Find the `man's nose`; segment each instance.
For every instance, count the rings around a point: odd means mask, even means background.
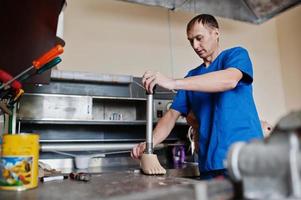
[[[198,50],[200,47],[199,43],[195,40],[193,41],[192,42],[192,46],[194,50]]]

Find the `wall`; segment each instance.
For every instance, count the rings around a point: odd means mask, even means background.
[[[63,58],[64,61],[60,68],[64,70],[85,71],[103,73],[126,74],[140,75],[144,72],[146,68],[152,67],[156,70],[161,70],[163,73],[170,74],[169,60],[168,29],[166,18],[166,11],[162,9],[155,9],[138,5],[116,1],[108,0],[91,0],[87,1],[73,0],[68,2],[65,14],[65,30],[64,34],[66,42],[66,51]]]
[[[185,32],[186,23],[194,14],[181,12],[170,12],[163,8],[146,6],[111,0],[91,0],[87,1],[73,0],[68,2],[64,18],[64,37],[66,45],[63,61],[59,68],[63,70],[84,71],[99,73],[141,75],[148,69],[159,71],[169,76],[177,78],[183,77],[189,69],[196,67],[201,61],[194,53],[187,40]],[[234,46],[241,45],[248,49],[254,65],[254,95],[260,117],[274,124],[286,111],[281,65],[277,29],[278,22],[273,19],[261,25],[255,25],[219,18],[221,29],[221,48],[228,48]]]
[[[292,110],[301,109],[301,66],[300,62],[301,54],[301,21],[301,5],[291,10],[280,15],[277,19],[277,23],[278,37],[280,49],[280,57],[282,68],[282,72],[283,80],[285,91],[285,96],[286,106],[288,110]]]

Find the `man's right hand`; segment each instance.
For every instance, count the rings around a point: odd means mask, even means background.
[[[177,111],[170,108],[158,122],[153,132],[153,147],[165,140],[171,131],[174,126],[176,121],[179,117],[180,116],[180,112]],[[133,148],[131,152],[131,157],[134,159],[140,159],[146,148],[146,144],[147,143],[143,142],[141,143],[140,143],[134,147]]]
[[[147,143],[143,142],[138,144],[134,147],[133,148],[131,152],[131,157],[134,159],[140,159],[140,158],[145,150],[146,146],[146,144]]]

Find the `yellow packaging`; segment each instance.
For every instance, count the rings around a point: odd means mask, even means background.
[[[38,171],[39,149],[39,135],[33,134],[3,134],[2,153],[0,160],[0,190],[24,190],[37,187],[38,185]]]

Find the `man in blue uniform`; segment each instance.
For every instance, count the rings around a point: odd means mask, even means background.
[[[187,37],[192,47],[197,54],[203,61],[201,65],[189,71],[185,78],[181,79],[172,79],[165,76],[158,72],[147,71],[143,76],[143,83],[146,90],[152,93],[154,85],[158,84],[162,87],[172,90],[178,90],[170,110],[161,118],[154,130],[154,136],[153,141],[155,145],[163,141],[169,134],[174,126],[176,121],[180,115],[187,116],[190,111],[192,111],[199,125],[199,169],[204,178],[225,174],[225,167],[223,164],[230,146],[235,142],[263,138],[263,134],[253,98],[252,91],[253,74],[252,65],[247,50],[241,47],[236,47],[220,51],[219,44],[219,27],[217,21],[212,15],[202,14],[193,18],[187,25]],[[132,158],[139,158],[142,154],[145,148],[145,143],[141,143],[132,149]]]

